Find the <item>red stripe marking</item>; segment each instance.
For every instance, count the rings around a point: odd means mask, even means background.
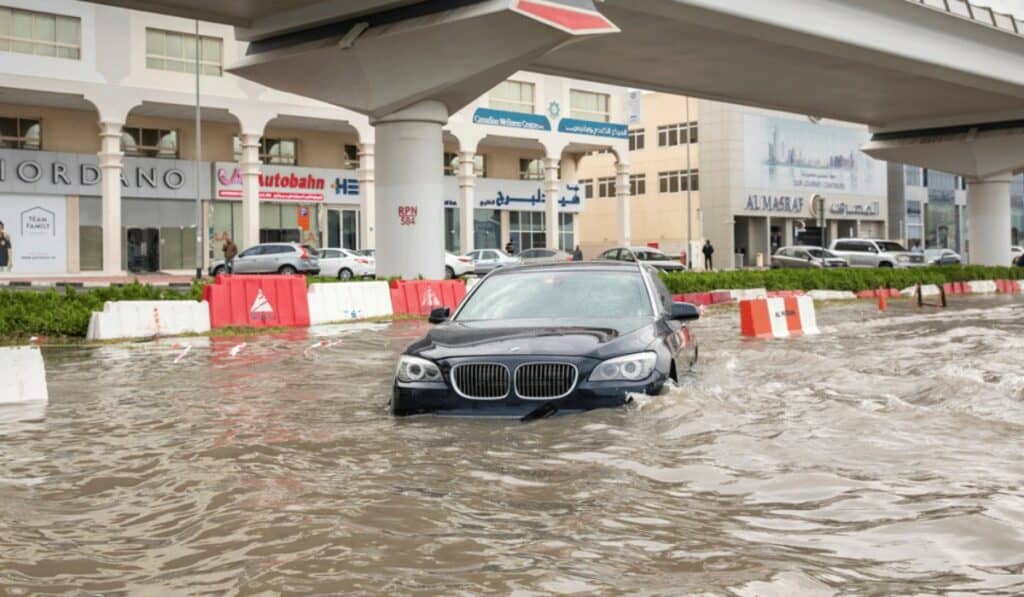
[[[562,8],[546,4],[542,4],[528,0],[519,0],[517,7],[519,11],[532,15],[537,18],[572,31],[610,29],[614,28],[611,22],[598,13],[575,10],[568,8]]]
[[[798,301],[796,297],[784,297],[784,304],[787,326],[791,336],[797,336],[802,335],[802,324],[800,318]]]

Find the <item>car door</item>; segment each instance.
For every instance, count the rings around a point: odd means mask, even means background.
[[[263,246],[257,245],[243,251],[237,255],[234,261],[233,268],[234,273],[256,273],[260,258],[262,258]]]
[[[488,273],[498,266],[498,257],[495,251],[491,250],[481,250],[477,252],[477,270],[482,273]]]
[[[319,259],[320,275],[328,277],[336,277],[342,265],[343,259],[341,251],[336,249],[321,249],[319,252]]]

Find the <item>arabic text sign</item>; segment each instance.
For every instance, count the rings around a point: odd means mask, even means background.
[[[563,133],[576,134],[624,139],[628,139],[628,127],[624,124],[590,121],[568,118],[564,118],[559,122],[558,131]]]
[[[547,131],[551,130],[550,122],[547,117],[541,115],[484,108],[477,108],[473,115],[473,123],[486,125],[507,127],[525,130]]]
[[[477,209],[513,210],[518,211],[544,211],[546,203],[546,195],[543,182],[538,181],[509,180],[481,178],[476,181],[474,200]],[[577,213],[582,211],[583,205],[582,187],[576,182],[559,182],[560,194],[558,199],[559,211]],[[457,207],[459,194],[456,177],[446,176],[444,184],[445,207]]]

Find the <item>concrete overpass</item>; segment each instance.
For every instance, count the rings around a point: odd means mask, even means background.
[[[213,3],[196,0],[99,0],[109,4],[230,23],[250,45],[247,57],[230,71],[269,86],[323,100],[368,114],[377,128],[377,200],[378,268],[381,275],[439,276],[441,243],[441,130],[449,115],[517,70],[524,69],[863,123],[877,134],[864,150],[874,157],[949,171],[969,177],[968,214],[972,231],[971,261],[1004,265],[1010,261],[1009,174],[1024,164],[1024,22],[955,0],[603,0],[272,0]],[[397,209],[410,206],[419,208],[424,224],[400,226]]]

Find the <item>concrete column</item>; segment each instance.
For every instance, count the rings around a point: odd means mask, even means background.
[[[460,235],[460,245],[461,253],[465,254],[474,250],[475,239],[474,235],[475,187],[475,169],[474,165],[475,151],[460,151],[458,167]]]
[[[67,247],[66,256],[68,273],[76,273],[80,272],[80,205],[79,196],[75,195],[70,195],[66,197],[66,215],[67,223],[66,227]]]
[[[771,230],[772,220],[771,216],[767,216],[765,223],[765,248],[762,261],[761,266],[766,266],[770,264],[770,257],[772,254],[771,245],[772,237]]]
[[[376,129],[376,143],[382,166],[375,171],[380,198],[375,216],[377,239],[377,276],[383,278],[394,276],[413,279],[420,275],[428,279],[442,279],[444,272],[444,217],[443,194],[443,151],[442,128],[448,117],[447,107],[441,102],[429,100],[372,121]]]
[[[862,238],[861,225],[861,221],[862,220],[858,219],[854,222],[855,229],[854,227],[854,236],[857,238]]]
[[[788,218],[784,220],[783,234],[782,245],[785,246],[794,244],[793,231],[793,220]]]
[[[1011,262],[1011,234],[1010,175],[1000,175],[981,180],[969,182],[967,192],[969,259],[970,263],[975,265],[1008,266]]]
[[[631,231],[629,181],[629,173],[630,171],[628,163],[620,162],[616,164],[616,178],[617,214],[619,222],[618,233],[618,243],[622,246],[631,246]]]
[[[101,172],[101,190],[102,206],[101,211],[102,235],[102,255],[103,273],[107,275],[123,274],[121,249],[122,225],[121,178],[123,166],[120,146],[123,122],[115,121],[100,121],[101,150],[98,155]]]
[[[508,210],[501,210],[499,213],[500,233],[499,242],[499,247],[503,250],[508,242],[511,238],[510,225],[510,216]],[[517,250],[521,250],[521,247],[516,247]]]
[[[546,223],[546,248],[559,250],[559,204],[560,194],[559,165],[560,160],[556,157],[545,157],[544,162],[544,184]]]
[[[240,243],[234,239],[242,250],[259,243],[259,236],[260,224],[259,220],[260,206],[259,192],[260,188],[259,181],[260,168],[259,153],[259,147],[260,133],[249,133],[243,132],[240,136],[242,148],[241,161],[239,165],[242,176],[243,187],[242,200],[242,238]]]
[[[360,248],[372,249],[376,247],[375,236],[375,178],[374,143],[361,143],[359,150],[359,169],[358,173],[360,193]]]

